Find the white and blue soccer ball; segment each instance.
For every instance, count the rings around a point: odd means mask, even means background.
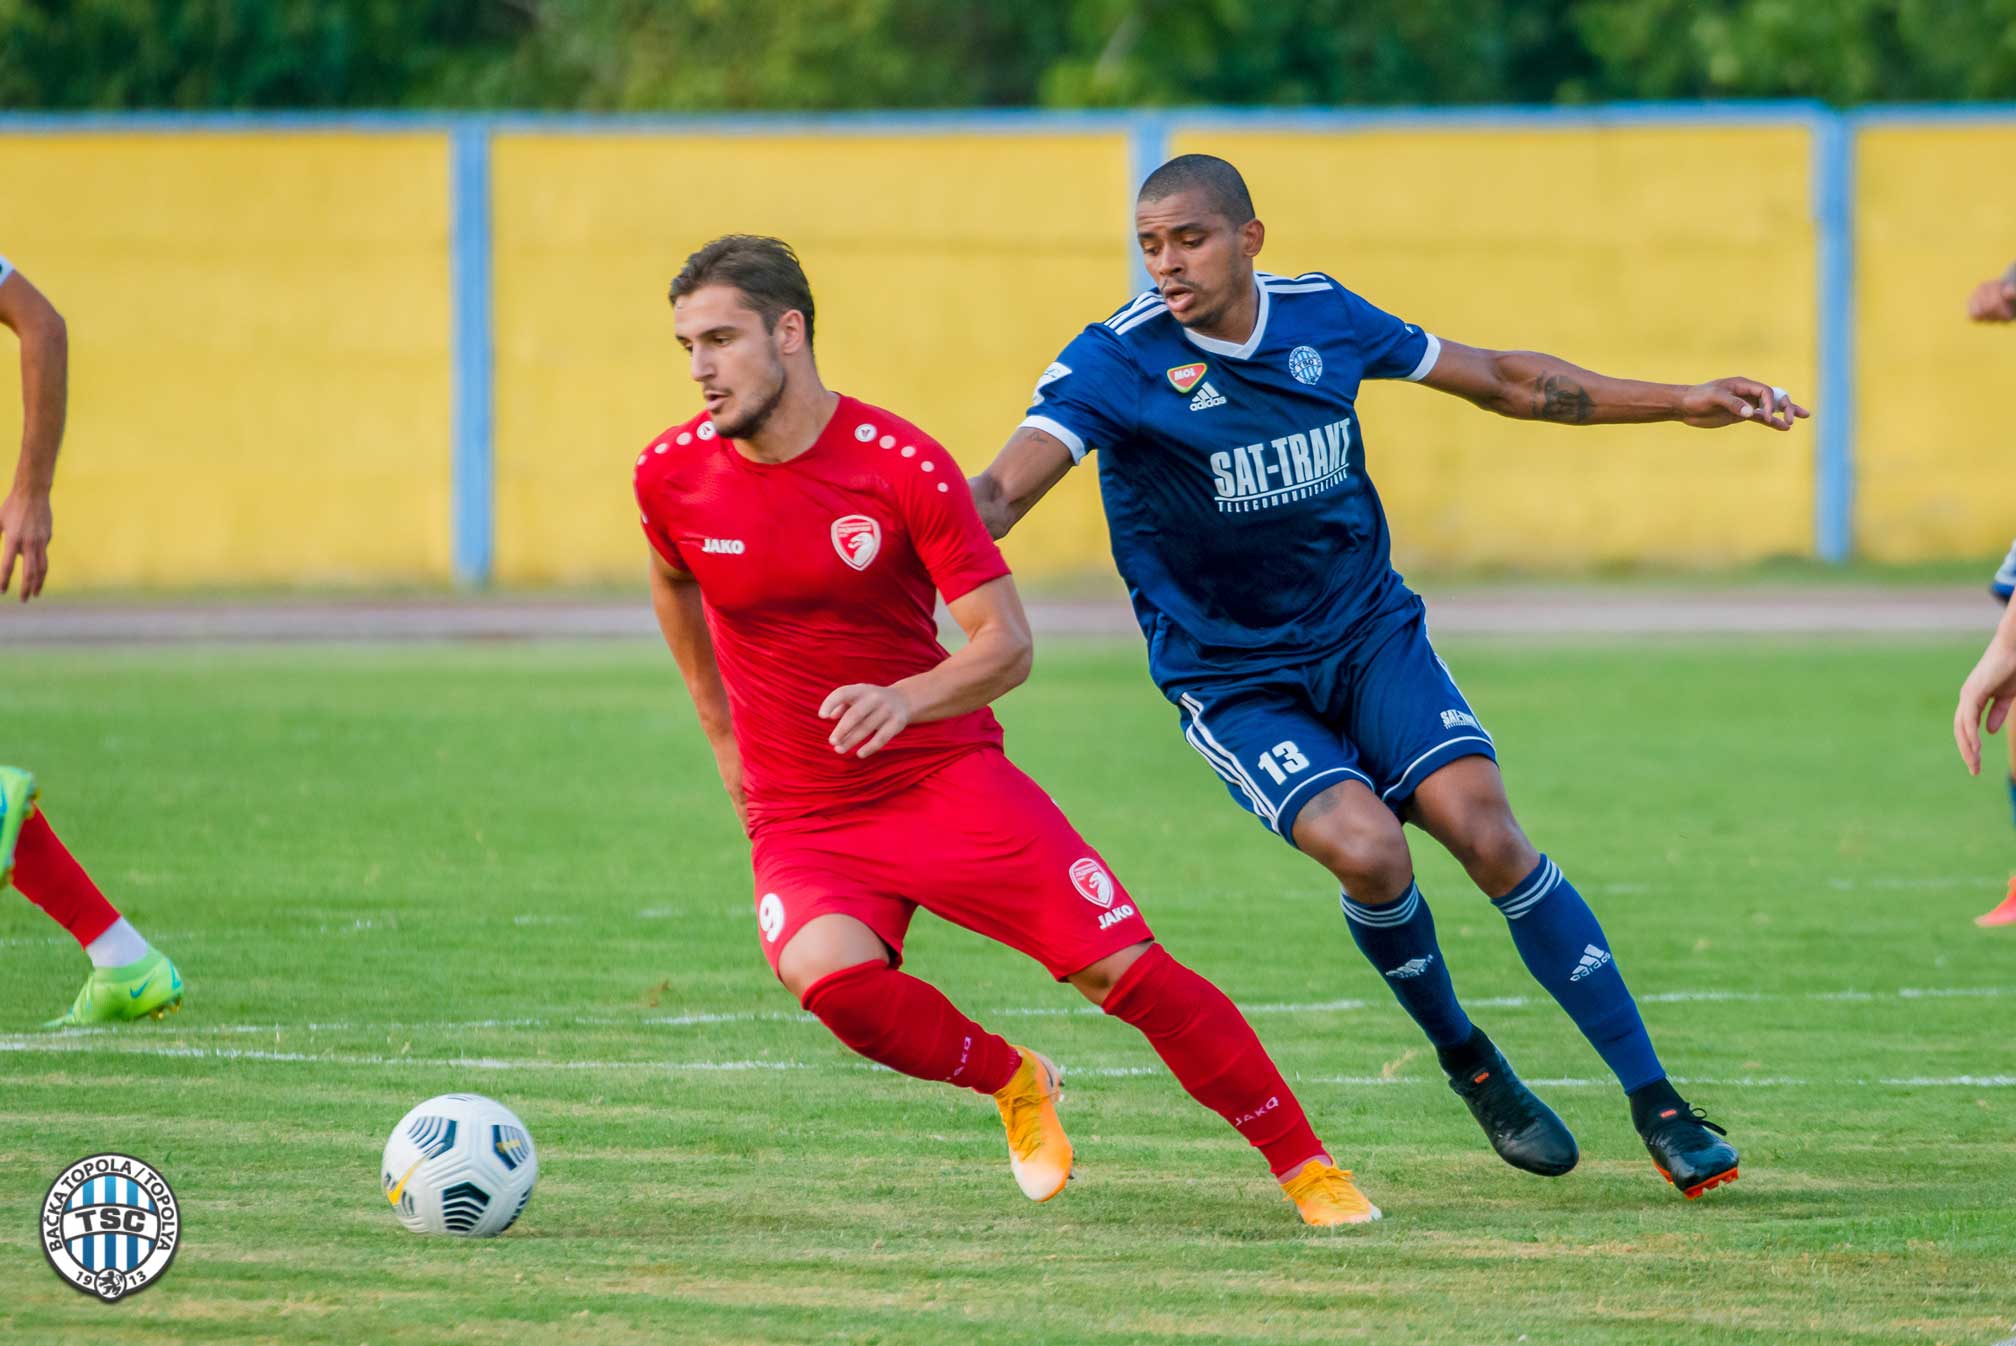
[[[417,1233],[488,1237],[506,1231],[524,1211],[537,1179],[538,1161],[531,1137],[519,1118],[502,1104],[477,1094],[441,1094],[417,1105],[398,1122],[386,1144],[381,1167],[381,1188],[402,1225]]]

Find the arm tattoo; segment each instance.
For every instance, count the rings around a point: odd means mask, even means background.
[[[1587,422],[1592,412],[1593,404],[1591,397],[1578,383],[1566,377],[1549,375],[1535,379],[1534,417],[1538,419],[1580,424]]]

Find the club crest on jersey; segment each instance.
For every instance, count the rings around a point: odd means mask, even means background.
[[[1207,370],[1207,362],[1198,361],[1172,367],[1166,371],[1166,376],[1173,388],[1180,394],[1189,394],[1203,378]]]
[[[865,570],[879,552],[881,537],[880,525],[875,519],[864,515],[848,515],[835,520],[831,526],[831,538],[836,551],[844,562],[856,570]]]
[[[1111,877],[1096,859],[1087,856],[1073,862],[1069,870],[1069,875],[1076,890],[1087,900],[1102,908],[1110,908],[1114,900],[1114,885]]]

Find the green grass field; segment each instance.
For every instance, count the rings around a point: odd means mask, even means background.
[[[968,1009],[1066,1066],[1079,1178],[1047,1207],[1017,1196],[985,1100],[861,1067],[774,984],[757,949],[744,852],[667,657],[642,645],[40,653],[0,657],[0,757],[37,770],[50,817],[136,922],[181,961],[190,1004],[168,1022],[53,1038],[34,1026],[66,1005],[84,966],[74,944],[11,893],[0,914],[0,1341],[200,1343],[1286,1343],[1995,1343],[2016,1324],[2016,935],[1968,924],[2000,895],[2016,844],[1999,780],[1968,781],[1946,736],[1952,697],[1975,643],[1569,645],[1451,644],[1446,653],[1498,740],[1522,820],[1598,908],[1672,1070],[1744,1146],[1743,1181],[1687,1204],[1655,1176],[1597,1059],[1523,972],[1500,919],[1418,835],[1419,868],[1464,998],[1581,1136],[1582,1167],[1552,1182],[1495,1161],[1411,1026],[1355,952],[1324,878],[1239,811],[1179,738],[1132,645],[1046,645],[1033,683],[1004,704],[1011,753],[1052,791],[1137,893],[1164,941],[1243,1002],[1335,1150],[1389,1215],[1369,1230],[1305,1232],[1250,1151],[1163,1075],[1144,1043],[1013,954],[920,916],[908,961]],[[516,1108],[541,1146],[542,1182],[522,1222],[500,1241],[421,1240],[396,1226],[375,1181],[385,1132],[415,1100],[466,1088]],[[184,1248],[162,1284],[115,1308],[85,1300],[51,1275],[35,1240],[35,1203],[63,1163],[101,1148],[134,1152],[164,1170],[184,1204]]]

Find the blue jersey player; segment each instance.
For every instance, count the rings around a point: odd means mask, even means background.
[[[999,537],[1077,462],[1096,450],[1114,554],[1148,644],[1152,676],[1176,708],[1184,737],[1260,823],[1336,875],[1353,939],[1433,1042],[1450,1081],[1508,1164],[1551,1177],[1575,1166],[1577,1143],[1555,1113],[1526,1087],[1458,1003],[1401,827],[1409,821],[1443,843],[1506,918],[1521,957],[1620,1078],[1638,1130],[1661,1172],[1690,1198],[1737,1176],[1738,1153],[1668,1082],[1601,927],[1561,869],[1531,846],[1507,803],[1491,737],[1428,641],[1422,602],[1391,568],[1386,518],[1367,471],[1368,449],[1354,401],[1365,379],[1414,380],[1508,416],[1578,424],[1677,420],[1705,428],[1751,423],[1784,431],[1807,412],[1769,384],[1734,378],[1690,387],[1615,380],[1538,353],[1486,351],[1446,342],[1381,310],[1324,273],[1279,277],[1255,270],[1265,235],[1237,169],[1216,157],[1186,154],[1162,166],[1142,185],[1136,213],[1140,248],[1155,286],[1075,338],[1041,376],[1025,421],[973,488],[984,518]]]

